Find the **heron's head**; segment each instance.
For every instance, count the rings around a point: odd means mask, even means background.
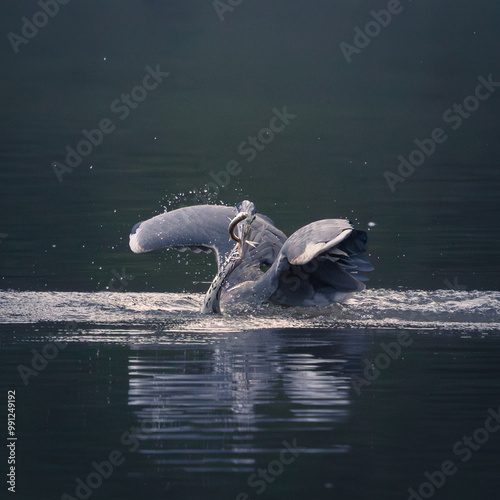
[[[237,205],[238,213],[230,222],[229,227],[229,233],[231,238],[238,243],[240,254],[244,252],[246,247],[245,243],[252,244],[249,238],[251,229],[251,225],[255,219],[256,213],[255,204],[246,200]]]

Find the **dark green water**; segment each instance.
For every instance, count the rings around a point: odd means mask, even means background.
[[[266,307],[250,310],[227,310],[223,316],[200,316],[201,294],[181,294],[4,292],[0,294],[0,354],[2,406],[6,407],[8,391],[15,391],[16,493],[19,499],[92,498],[114,499],[147,497],[184,499],[305,498],[317,499],[410,498],[409,487],[426,495],[433,489],[436,498],[491,498],[499,487],[500,403],[498,387],[500,383],[500,294],[496,292],[399,292],[380,290],[361,293],[345,305],[321,309]],[[9,454],[5,452],[2,459],[4,468]],[[434,486],[425,474],[432,474]]]
[[[45,16],[38,1],[19,0],[2,6],[0,58],[0,354],[2,406],[7,411],[7,391],[16,390],[16,494],[19,499],[99,498],[270,499],[298,498],[317,499],[409,498],[411,486],[424,498],[494,498],[498,493],[499,433],[481,431],[500,404],[499,375],[498,221],[500,92],[498,3],[443,0],[355,1],[244,0],[219,16],[210,0],[111,0],[44,4],[54,17]],[[216,272],[212,258],[171,252],[133,255],[127,245],[131,226],[164,210],[206,201],[232,205],[249,198],[287,234],[316,219],[347,217],[368,233],[370,258],[375,266],[367,291],[346,305],[316,311],[274,309],[229,311],[221,318],[199,318],[200,294]],[[371,384],[359,386],[366,368],[405,333],[412,339]],[[33,348],[39,352],[55,341],[69,343],[24,385],[18,365],[32,366]],[[109,461],[111,453],[119,463],[96,489],[75,491],[77,478],[87,479],[95,462]],[[355,44],[356,27],[364,28],[381,31],[345,58],[341,43]],[[427,476],[445,465],[449,473],[441,487],[426,487]],[[388,10],[390,4],[398,12],[383,20],[377,29],[372,11]],[[486,441],[479,446],[462,444],[468,435]],[[8,449],[4,447],[0,468],[6,478]],[[3,412],[2,429],[7,443],[7,412]],[[69,149],[81,151],[82,159],[67,157]],[[399,167],[401,157],[421,165]],[[298,447],[285,453],[285,442]]]
[[[402,11],[348,63],[339,46],[342,42],[354,44],[355,26],[363,27],[373,18],[369,11],[386,9],[388,1],[303,2],[299,1],[243,2],[220,20],[210,0],[165,1],[104,1],[68,2],[28,43],[19,45],[17,55],[6,35],[0,50],[2,62],[0,152],[1,254],[2,288],[93,291],[105,289],[115,269],[137,276],[128,286],[129,291],[197,291],[184,274],[199,272],[202,280],[210,279],[211,271],[196,259],[180,270],[174,258],[131,256],[127,246],[130,227],[164,209],[198,201],[188,191],[201,191],[217,177],[219,194],[212,185],[210,200],[233,205],[248,197],[287,234],[313,220],[348,216],[363,230],[371,220],[377,224],[370,232],[370,246],[376,268],[371,284],[378,287],[440,289],[456,279],[469,289],[498,289],[498,225],[499,159],[498,125],[500,94],[495,90],[459,125],[450,115],[445,123],[442,114],[475,92],[480,76],[500,81],[497,70],[499,6],[485,1],[480,6],[449,0],[401,0]],[[397,172],[399,154],[407,158],[416,147],[413,141],[428,139],[435,128],[442,128],[449,138],[391,193],[384,172]],[[66,147],[75,148],[85,138],[81,130],[94,130],[106,118],[116,127],[73,171],[64,174],[60,183],[52,167],[53,162],[65,163]],[[270,124],[273,111],[285,108],[296,117],[255,155],[238,153],[238,147]],[[19,1],[5,6],[0,23],[1,32],[21,35],[23,15],[31,20],[38,10],[35,2]],[[156,65],[169,76],[131,106],[123,104],[121,95],[130,93]],[[242,170],[235,176],[217,176],[234,159]],[[158,274],[158,260],[165,261]]]
[[[94,470],[92,464],[119,458],[109,478],[90,477],[91,498],[158,498],[193,499],[247,498],[376,499],[407,499],[410,486],[418,490],[428,480],[424,474],[441,470],[443,462],[453,461],[455,473],[444,478],[434,497],[443,499],[494,498],[500,484],[498,479],[500,432],[483,433],[486,419],[500,408],[498,365],[500,361],[499,335],[435,333],[424,330],[366,330],[271,328],[248,332],[152,331],[150,327],[117,330],[82,325],[87,335],[94,334],[101,340],[71,342],[35,376],[28,376],[26,387],[18,376],[18,363],[30,367],[33,348],[41,353],[47,344],[37,338],[65,339],[62,325],[39,324],[2,326],[2,404],[6,399],[7,390],[16,390],[17,474],[17,498],[55,499],[66,493],[75,497],[78,477],[85,481]],[[395,346],[402,331],[407,345],[401,347],[401,353],[373,382],[356,385],[354,377],[364,378],[365,360],[380,362],[381,344]],[[294,451],[284,453],[287,443]]]

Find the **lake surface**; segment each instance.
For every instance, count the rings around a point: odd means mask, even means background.
[[[500,412],[500,293],[455,291],[423,292],[376,290],[363,292],[346,304],[323,309],[267,307],[226,311],[224,316],[199,316],[201,294],[178,294],[2,292],[0,296],[1,380],[4,402],[8,390],[16,390],[17,498],[60,498],[64,493],[81,499],[90,491],[93,498],[174,498],[178,499],[315,498],[410,498],[409,487],[426,495],[434,488],[436,498],[493,498],[499,486],[500,436],[492,419],[489,432],[484,430],[489,416]],[[440,474],[444,462],[454,464],[449,475]],[[425,473],[432,474],[438,488],[430,483]],[[87,491],[77,477],[91,486]]]
[[[5,479],[11,451],[15,456],[17,499],[236,499],[448,499],[497,498],[499,489],[500,437],[494,418],[500,404],[500,268],[499,264],[500,176],[499,3],[446,0],[401,0],[388,21],[388,0],[309,2],[297,0],[243,1],[220,13],[211,0],[94,0],[61,2],[5,1],[0,18],[0,254],[0,382],[4,433],[15,405],[16,450],[3,447],[0,469]],[[167,209],[207,202],[233,206],[247,198],[288,235],[316,219],[347,218],[368,234],[368,255],[375,268],[365,291],[344,304],[323,309],[241,308],[206,318],[198,313],[202,295],[217,272],[213,257],[168,251],[135,256],[127,245],[132,226]],[[285,116],[278,132],[269,128],[277,115]]]

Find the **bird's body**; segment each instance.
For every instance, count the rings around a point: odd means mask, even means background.
[[[204,314],[212,312],[219,313],[220,311],[220,298],[221,292],[227,278],[241,262],[241,255],[240,250],[236,244],[235,246],[222,265],[205,296],[201,311]]]
[[[219,302],[258,303],[269,302],[292,306],[323,306],[344,300],[354,292],[364,289],[365,272],[374,269],[362,254],[366,249],[366,232],[355,230],[349,221],[342,219],[328,219],[311,223],[298,230],[287,239],[268,217],[256,213],[254,204],[245,200],[235,208],[215,205],[201,205],[182,208],[156,216],[133,227],[130,237],[130,247],[136,254],[163,248],[176,248],[181,251],[188,249],[197,252],[215,252],[218,265],[218,272],[205,297],[201,313],[220,312]],[[234,241],[228,240],[228,227],[231,237]],[[264,273],[263,267],[269,267]]]

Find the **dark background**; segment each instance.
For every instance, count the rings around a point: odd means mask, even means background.
[[[202,291],[214,272],[210,259],[197,256],[176,258],[176,253],[136,256],[128,248],[128,231],[137,222],[177,206],[200,202],[199,193],[230,160],[238,160],[243,170],[218,192],[209,195],[210,202],[232,204],[248,197],[287,234],[315,219],[349,217],[362,230],[375,221],[369,232],[370,251],[376,268],[369,287],[498,289],[498,186],[500,88],[454,132],[442,119],[443,112],[473,93],[480,75],[500,81],[498,24],[500,9],[498,3],[449,0],[401,0],[403,10],[348,64],[339,47],[341,42],[353,43],[354,28],[373,20],[369,10],[385,9],[387,1],[244,1],[220,20],[210,0],[70,1],[15,54],[7,34],[21,34],[23,15],[30,20],[41,8],[35,1],[4,1],[0,22],[2,75],[0,79],[1,128],[0,133],[0,287],[30,290],[105,290],[123,270],[130,277],[122,287],[130,291]],[[397,169],[399,154],[407,157],[415,147],[413,140],[427,138],[436,126],[449,132],[448,140],[391,193],[383,174]],[[65,161],[65,146],[75,147],[82,138],[82,129],[94,129],[103,118],[111,118],[117,128],[59,183],[51,164]],[[147,65],[171,73],[123,122],[110,109],[111,103],[143,81]],[[239,144],[269,124],[273,108],[284,108],[297,117],[249,163],[237,151]]]

